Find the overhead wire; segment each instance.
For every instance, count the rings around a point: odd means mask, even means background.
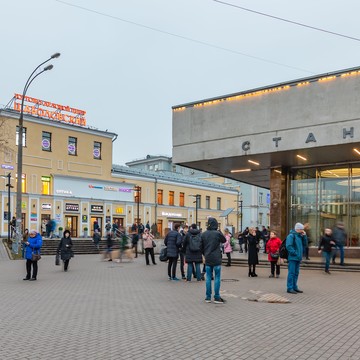
[[[307,73],[314,74],[314,72],[309,70],[289,65],[264,58],[248,54],[213,44],[203,41],[181,35],[139,23],[121,18],[113,15],[108,14],[95,10],[63,1],[61,0],[54,0],[62,4],[76,8],[99,15],[136,26],[175,37],[188,41],[200,44],[205,46],[210,47],[224,51],[247,57],[264,62],[279,66],[285,67]]]
[[[296,25],[314,30],[322,32],[341,37],[357,41],[360,41],[360,38],[358,38],[331,31],[313,26],[290,20],[280,17],[261,12],[230,3],[224,1],[218,0],[212,0],[215,2],[228,6],[236,8],[249,12],[268,17],[278,20]]]

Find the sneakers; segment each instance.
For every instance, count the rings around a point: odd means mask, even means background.
[[[217,304],[222,304],[226,303],[226,300],[225,300],[221,298],[217,298],[219,299],[214,299],[214,303]]]
[[[211,299],[209,298],[205,298],[205,302],[207,303],[211,303]]]
[[[180,278],[174,277],[170,279],[174,281],[179,281],[179,279]]]
[[[272,274],[268,276],[270,277],[268,278],[274,278],[274,275]]]
[[[293,294],[297,294],[297,292],[296,291],[291,289],[292,290],[287,290],[287,293]]]
[[[303,293],[303,291],[299,289],[295,289],[293,290],[297,293]]]
[[[330,274],[330,271],[329,270],[325,270],[325,273]]]

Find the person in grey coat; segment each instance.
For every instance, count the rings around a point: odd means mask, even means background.
[[[179,232],[180,224],[176,223],[174,226],[174,230],[171,230],[166,236],[163,243],[167,246],[168,266],[168,274],[169,280],[173,280],[177,281],[179,280],[176,276],[176,271],[179,249],[182,245],[182,237]]]
[[[61,260],[63,260],[64,264],[64,271],[66,272],[68,269],[70,258],[73,257],[73,252],[72,248],[73,244],[72,240],[70,236],[70,232],[69,230],[65,230],[63,234],[63,236],[59,243],[58,247],[57,252],[60,253]]]
[[[333,229],[332,233],[332,237],[335,242],[336,246],[336,249],[339,249],[340,253],[340,265],[344,267],[344,246],[346,245],[347,235],[343,222],[339,221]],[[335,264],[336,255],[336,251],[335,251],[333,256],[332,257],[332,263]]]

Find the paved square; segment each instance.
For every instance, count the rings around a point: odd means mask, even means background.
[[[0,302],[1,330],[0,359],[272,359],[282,360],[289,359],[360,359],[360,273],[333,272],[329,277],[319,270],[301,270],[299,284],[305,294],[291,295],[286,293],[286,268],[282,268],[280,279],[268,279],[269,269],[258,269],[258,278],[247,278],[247,268],[239,267],[221,268],[223,281],[221,285],[222,295],[227,301],[226,305],[205,304],[205,282],[168,281],[166,263],[146,266],[143,255],[131,262],[118,263],[103,261],[96,255],[79,255],[70,261],[70,271],[65,274],[60,266],[54,266],[54,256],[44,256],[39,263],[38,280],[34,282],[24,281],[25,261],[0,261],[0,273],[1,293]],[[283,304],[251,301],[270,293],[290,299],[291,303]]]

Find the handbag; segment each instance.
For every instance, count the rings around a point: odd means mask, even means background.
[[[38,261],[42,258],[41,257],[40,253],[34,253],[33,251],[32,256],[32,261]]]
[[[55,265],[58,266],[60,265],[60,256],[61,255],[57,254],[55,256]]]
[[[167,247],[163,247],[160,252],[159,259],[160,261],[165,262],[168,260],[167,251]]]
[[[270,257],[275,260],[277,260],[279,257],[279,253],[270,253]]]
[[[156,247],[156,243],[153,239],[152,241],[152,245],[154,249]]]

